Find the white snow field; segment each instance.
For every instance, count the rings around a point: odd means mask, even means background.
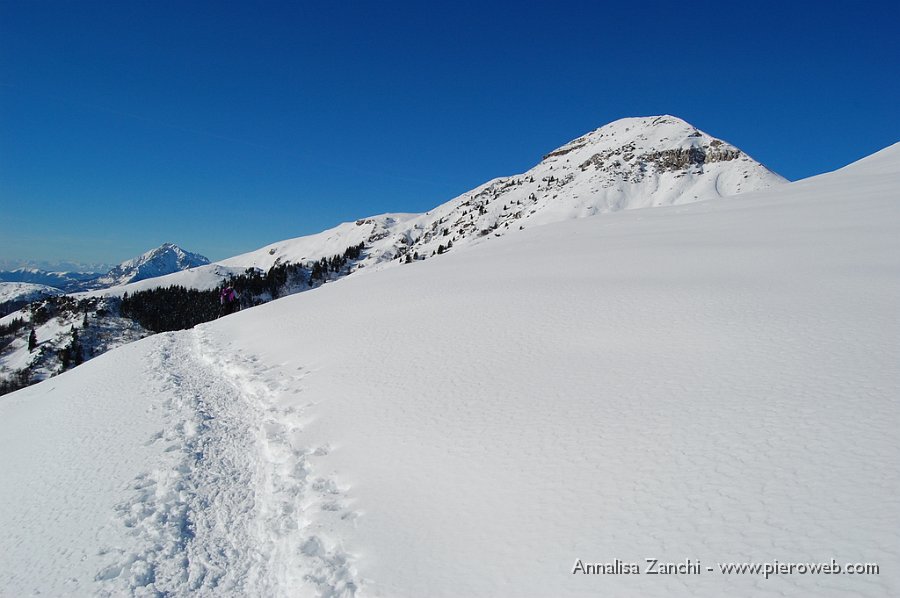
[[[900,596],[900,144],[839,171],[731,199],[603,215],[541,226],[422,262],[336,282],[180,333],[157,335],[106,354],[78,368],[0,400],[0,595],[21,595],[511,597],[604,596]],[[878,574],[721,574],[717,563],[831,563],[878,563]],[[637,563],[641,575],[573,573],[578,558],[585,563]],[[700,573],[646,575],[647,560],[701,563]]]

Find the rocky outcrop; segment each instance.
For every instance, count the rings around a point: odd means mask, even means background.
[[[732,147],[726,147],[721,141],[715,140],[708,144],[654,151],[635,155],[635,145],[631,144],[594,154],[579,165],[580,170],[584,171],[592,167],[596,170],[616,173],[623,176],[625,181],[640,182],[649,169],[658,173],[690,170],[691,167],[701,167],[706,164],[736,160],[742,156],[742,152]]]

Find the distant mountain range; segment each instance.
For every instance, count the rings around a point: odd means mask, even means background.
[[[115,264],[78,262],[65,260],[61,261],[37,260],[28,260],[0,258],[0,271],[10,271],[20,269],[42,270],[48,272],[60,272],[105,273],[115,265]]]
[[[204,256],[186,251],[173,243],[165,243],[159,247],[113,267],[105,274],[89,272],[53,272],[30,268],[21,268],[9,271],[0,271],[0,283],[27,283],[49,287],[63,293],[68,293],[112,287],[173,273],[198,266],[209,264],[209,260]],[[7,291],[3,296],[12,293],[11,287],[7,287]]]
[[[59,272],[49,271],[33,268],[19,268],[11,271],[0,271],[0,282],[17,283],[27,283],[51,287],[65,292],[75,290],[81,285],[99,277],[99,273],[87,272]]]

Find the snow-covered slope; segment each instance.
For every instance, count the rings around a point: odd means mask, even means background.
[[[0,318],[0,326],[10,326],[17,318],[27,323],[26,327],[9,335],[0,335],[0,380],[9,379],[26,370],[29,379],[36,382],[57,374],[63,368],[62,354],[73,341],[73,331],[77,331],[79,348],[77,359],[73,354],[69,357],[74,365],[119,346],[129,343],[152,334],[130,319],[117,316],[110,312],[107,305],[101,303],[81,310],[74,304],[49,310],[46,304],[36,309],[54,313],[51,317],[34,319],[32,308],[26,308]],[[37,344],[33,351],[29,349],[28,337],[31,330],[35,331]],[[98,312],[103,313],[103,317],[97,317]]]
[[[900,476],[900,402],[900,321],[900,144],[840,171],[738,198],[554,223],[422,263],[343,280],[177,334],[162,334],[108,353],[74,370],[0,400],[0,594],[185,594],[291,596],[900,596]],[[880,574],[721,574],[718,563],[830,563],[878,563]],[[647,560],[702,563],[700,573],[675,575],[572,574],[578,558],[585,563],[635,563],[645,572]]]
[[[620,119],[587,134],[547,154],[540,163],[523,174],[494,179],[423,214],[384,214],[346,223],[317,234],[286,240],[204,267],[148,283],[154,286],[173,284],[210,288],[220,283],[223,275],[251,268],[267,269],[278,263],[307,262],[342,253],[346,248],[364,242],[366,250],[356,269],[379,265],[378,269],[406,255],[426,259],[443,248],[470,245],[538,225],[622,210],[681,204],[730,196],[782,184],[786,181],[732,145],[710,136],[675,116],[662,116]],[[147,288],[146,284],[139,287],[107,289],[103,294],[119,294]]]
[[[186,251],[172,243],[165,243],[159,247],[130,260],[125,261],[112,269],[105,275],[97,280],[97,286],[109,287],[122,285],[143,280],[162,276],[208,264],[209,260],[204,256]]]
[[[103,297],[121,297],[126,293],[130,293],[175,285],[201,290],[209,290],[220,286],[226,278],[243,274],[249,266],[238,266],[230,267],[217,263],[196,267],[170,274],[130,283],[73,294],[78,298]]]
[[[32,301],[40,298],[62,294],[61,290],[57,288],[40,284],[17,282],[0,282],[0,304],[11,302]]]

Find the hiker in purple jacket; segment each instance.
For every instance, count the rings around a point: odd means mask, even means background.
[[[228,315],[238,310],[239,305],[237,292],[232,287],[228,286],[222,288],[220,295],[220,302],[222,313],[222,315]]]

